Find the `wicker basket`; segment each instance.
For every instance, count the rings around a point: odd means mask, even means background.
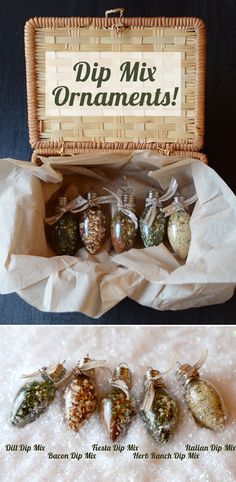
[[[35,18],[28,21],[25,27],[25,42],[27,85],[28,111],[30,142],[34,150],[32,160],[36,161],[38,156],[72,155],[84,152],[97,152],[117,149],[121,150],[150,149],[169,155],[190,156],[206,162],[206,156],[198,151],[203,147],[204,135],[205,28],[201,19],[189,17],[177,18],[124,18],[122,9],[118,9],[120,17],[88,18]],[[52,50],[56,52],[87,52],[96,51],[129,52],[133,51],[156,52],[181,52],[181,117],[165,116],[91,117],[87,116],[63,117],[47,117],[45,106],[45,53]]]

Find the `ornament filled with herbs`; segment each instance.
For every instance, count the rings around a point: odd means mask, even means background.
[[[165,208],[165,212],[166,216],[169,216],[167,228],[167,232],[169,241],[172,248],[176,255],[181,259],[186,259],[188,255],[191,240],[190,219],[190,215],[187,210],[187,206],[193,203],[198,199],[196,194],[187,200],[182,196],[175,196],[173,201],[171,205]]]
[[[149,247],[158,246],[162,242],[165,235],[167,221],[164,212],[162,208],[164,202],[168,200],[173,196],[176,191],[178,185],[176,179],[172,178],[168,189],[166,193],[160,196],[158,190],[154,188],[149,190],[146,196],[145,207],[141,215],[139,220],[140,232],[143,243],[145,247]]]
[[[63,381],[66,371],[63,365],[59,363],[52,366],[43,368],[29,375],[24,375],[23,378],[30,378],[40,376],[40,380],[36,379],[28,382],[21,387],[17,393],[12,408],[10,420],[12,424],[20,427],[32,422],[42,414],[48,407],[54,399],[58,388],[63,384]]]
[[[110,392],[102,399],[100,409],[100,417],[103,428],[107,436],[112,442],[116,442],[120,440],[125,436],[132,421],[136,413],[136,403],[130,392],[131,386],[131,373],[129,369],[125,364],[120,364],[114,371],[113,376],[111,376],[109,381],[111,388]]]
[[[73,209],[77,206],[73,201],[71,204],[66,196],[59,196],[57,203],[55,207],[55,214],[51,217],[46,218],[45,221],[47,225],[47,236],[51,245],[53,249],[57,255],[69,255],[73,256],[77,251],[79,247],[79,229],[77,221]]]
[[[206,353],[202,356],[198,362],[193,365],[187,364],[180,364],[178,361],[178,368],[176,374],[177,378],[180,380],[184,387],[184,395],[186,403],[194,418],[197,424],[203,427],[216,431],[220,431],[224,429],[227,420],[227,416],[223,400],[221,396],[213,385],[212,383],[200,377],[199,370],[204,363],[207,357],[207,350]]]
[[[167,388],[162,377],[166,374],[173,368],[173,364],[166,372],[160,373],[157,369],[149,368],[146,373],[144,380],[144,387],[145,391],[144,395],[144,399],[140,409],[141,416],[149,433],[154,439],[156,441],[160,443],[167,443],[172,435],[177,423],[178,417],[178,410],[177,403]]]
[[[136,208],[135,197],[134,193],[132,189],[128,188],[129,189],[121,189],[115,194],[113,193],[117,202],[117,213],[113,217],[111,223],[111,239],[113,247],[116,253],[121,253],[129,250],[134,247],[135,241],[137,236],[138,228],[138,222],[136,214]]]
[[[92,360],[88,357],[86,357],[81,359],[73,370],[63,396],[64,400],[64,409],[65,419],[69,427],[74,431],[79,431],[86,421],[93,415],[97,408],[98,403],[97,400],[95,376],[95,369],[100,367],[105,368],[105,361]]]

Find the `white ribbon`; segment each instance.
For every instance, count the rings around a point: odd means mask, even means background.
[[[129,209],[129,205],[127,204],[123,204],[122,199],[117,193],[113,192],[106,188],[103,189],[107,191],[112,195],[110,196],[113,200],[112,202],[116,201],[118,210],[130,218],[134,224],[136,229],[138,228],[138,221],[137,217],[135,213]]]
[[[89,370],[90,370],[98,368],[106,368],[106,361],[104,360],[85,360],[87,361],[81,360],[80,359],[74,371],[77,372],[85,373]]]
[[[23,378],[31,378],[35,376],[42,375],[47,375],[50,379],[50,374],[51,374],[56,370],[58,366],[62,365],[63,369],[64,367],[64,372],[66,372],[66,369],[65,369],[63,364],[66,362],[64,360],[63,363],[56,363],[47,367],[43,367],[34,372],[33,372],[29,374],[24,374],[20,377]]]
[[[159,199],[161,203],[166,201],[170,199],[175,193],[178,187],[178,185],[177,180],[173,177],[172,176],[168,189],[165,194],[162,195]]]
[[[145,397],[140,409],[146,412],[150,410],[152,406],[155,394],[155,391],[153,382],[162,377],[163,374],[160,374],[155,377],[152,377],[146,381],[145,386]]]
[[[161,209],[161,204],[160,199],[155,198],[151,198],[146,200],[146,206],[144,207],[150,206],[150,210],[149,208],[144,219],[144,224],[148,226],[149,227],[151,227],[156,217],[158,208]]]
[[[87,200],[83,198],[83,197],[79,195],[79,196],[69,203],[64,207],[59,208],[59,212],[54,215],[51,217],[45,219],[45,222],[50,225],[52,225],[59,221],[66,212],[77,213],[81,212],[85,210],[90,207],[99,205],[100,204],[110,203],[114,202],[114,199],[110,196],[100,196],[93,200]]]
[[[160,379],[160,387],[165,387],[164,382],[161,380],[163,376],[169,373],[173,368],[176,364],[177,360],[177,354],[174,354],[170,367],[165,371],[161,373],[160,373],[154,377],[150,377],[146,380],[145,385],[145,395],[144,400],[140,408],[142,410],[146,412],[150,410],[152,406],[155,395],[154,381]],[[150,371],[152,370],[151,368]]]
[[[177,180],[173,177],[172,176],[168,189],[165,194],[164,194],[158,198],[147,198],[145,207],[150,206],[150,208],[147,213],[144,219],[144,224],[145,224],[149,227],[151,227],[156,217],[158,208],[161,209],[162,207],[162,202],[164,202],[171,198],[175,193],[177,189],[178,185]]]
[[[112,378],[110,378],[109,382],[111,386],[112,387],[117,388],[123,391],[125,394],[128,400],[129,400],[130,396],[129,393],[129,389],[127,385],[124,380],[119,379],[115,380]]]
[[[178,200],[177,202],[175,201],[170,205],[162,209],[165,214],[165,217],[169,216],[178,210],[178,209],[187,207],[189,205],[197,201],[198,198],[196,192],[193,196],[183,201]]]
[[[205,362],[208,356],[208,351],[206,348],[205,350],[201,356],[202,357],[198,360],[199,361],[195,363],[193,367],[198,370],[200,369]]]

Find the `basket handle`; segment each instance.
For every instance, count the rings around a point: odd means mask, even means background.
[[[108,18],[109,16],[110,15],[114,13],[119,13],[119,17],[122,18],[124,13],[124,8],[115,8],[117,9],[106,10],[105,13],[105,17]]]

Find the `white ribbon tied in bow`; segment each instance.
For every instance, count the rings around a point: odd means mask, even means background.
[[[59,221],[66,212],[77,213],[81,212],[93,206],[97,206],[101,204],[112,203],[114,202],[114,199],[110,196],[100,196],[93,200],[87,200],[83,198],[83,197],[79,195],[79,196],[69,203],[64,207],[59,207],[59,212],[54,215],[51,217],[45,219],[45,222],[50,225],[52,225]]]
[[[172,197],[175,193],[177,189],[178,185],[177,180],[173,177],[172,176],[168,189],[165,194],[164,194],[158,198],[151,198],[146,200],[146,206],[150,206],[150,208],[147,213],[144,219],[144,224],[145,224],[149,227],[151,227],[156,217],[158,210],[158,209],[162,208],[162,203],[166,201]]]
[[[197,201],[198,198],[196,192],[193,196],[185,200],[181,201],[179,201],[181,200],[175,201],[170,205],[164,208],[163,207],[163,211],[165,212],[165,217],[169,216],[177,210],[192,204]]]
[[[136,229],[138,228],[138,221],[137,217],[135,213],[129,209],[128,205],[124,204],[123,203],[121,196],[117,193],[113,192],[108,189],[104,188],[107,191],[111,194],[110,199],[111,197],[112,201],[113,204],[115,200],[117,202],[117,206],[118,210],[130,218],[134,224]],[[109,196],[106,197],[109,198]]]

